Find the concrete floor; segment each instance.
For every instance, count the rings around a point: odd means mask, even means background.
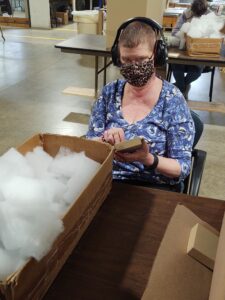
[[[65,95],[61,92],[68,86],[73,86],[90,88],[94,88],[94,58],[89,56],[85,56],[61,53],[59,49],[54,48],[54,45],[77,34],[75,25],[71,24],[63,27],[51,30],[9,29],[4,28],[4,34],[6,38],[5,44],[0,38],[0,120],[1,124],[0,131],[0,154],[4,152],[10,147],[19,145],[26,139],[39,132],[46,132],[81,136],[87,131],[87,125],[63,121],[64,118],[71,112],[89,114],[91,109],[92,99],[86,97]],[[210,78],[210,74],[203,74],[200,79],[193,83],[189,96],[191,100],[208,101],[208,95]],[[225,103],[225,73],[216,70],[213,97],[214,101],[218,102]],[[217,113],[198,112],[202,118],[205,124],[209,124],[225,126],[225,115]],[[110,81],[118,77],[118,72],[112,65],[107,72],[107,80]],[[102,78],[100,78],[100,88],[102,83]]]

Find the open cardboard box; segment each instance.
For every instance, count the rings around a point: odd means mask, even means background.
[[[58,237],[47,254],[38,262],[34,259],[30,259],[26,265],[21,269],[9,276],[4,282],[0,282],[0,299],[41,299],[44,295],[77,243],[88,226],[111,189],[112,175],[112,170],[113,148],[109,145],[76,137],[65,136],[50,134],[40,134],[34,136],[17,149],[23,154],[34,149],[37,146],[42,146],[47,153],[54,157],[61,146],[69,148],[75,152],[85,151],[87,156],[101,163],[101,167],[95,176],[86,187],[80,195],[74,204],[71,205],[63,217],[64,231]]]
[[[193,226],[197,223],[202,224],[210,230],[216,232],[211,226],[204,222],[185,207],[181,205],[178,205],[169,223],[159,249],[154,262],[146,289],[141,300],[220,300],[225,299],[225,286],[224,282],[225,276],[225,218],[224,218],[220,234],[216,257],[215,264],[213,272],[205,266],[187,254],[187,248],[190,232]]]

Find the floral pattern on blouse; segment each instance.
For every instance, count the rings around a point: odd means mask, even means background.
[[[154,170],[148,170],[144,168],[144,165],[138,162],[126,163],[119,162],[115,160],[113,162],[113,178],[121,180],[125,179],[146,181],[151,183],[170,184],[175,184],[185,179],[190,172],[191,166],[191,154],[195,131],[193,122],[190,111],[182,94],[174,85],[164,80],[159,98],[156,104],[147,116],[133,124],[129,124],[123,117],[121,107],[124,88],[126,81],[121,79],[108,84],[103,88],[102,93],[99,98],[95,103],[93,107],[88,130],[86,137],[90,139],[96,137],[101,137],[104,131],[110,128],[117,127],[123,128],[125,134],[125,138],[129,140],[137,136],[142,137],[149,143],[149,151],[158,155],[169,158],[176,159],[179,163],[181,167],[181,173],[179,178],[173,179],[167,177]]]

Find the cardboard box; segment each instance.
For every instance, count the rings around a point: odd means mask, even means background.
[[[65,146],[76,152],[85,151],[87,156],[101,163],[101,167],[96,175],[90,182],[80,195],[74,204],[72,204],[66,213],[63,218],[64,230],[57,238],[48,254],[38,262],[32,258],[23,268],[7,278],[5,282],[0,282],[0,299],[23,299],[41,299],[55,278],[70,254],[102,204],[111,189],[112,175],[112,170],[113,148],[109,145],[76,137],[65,136],[50,134],[39,134],[30,139],[18,148],[19,152],[24,154],[37,146],[42,146],[47,153],[54,157],[61,146]]]
[[[56,16],[57,20],[61,20],[60,23],[64,24],[62,25],[67,25],[69,23],[68,18],[68,13],[66,12],[56,12]]]
[[[77,30],[78,34],[103,34],[103,19],[104,15],[103,14],[103,10],[88,10],[86,11],[74,11],[72,12],[73,16],[73,20],[77,23]]]
[[[194,38],[187,36],[186,37],[186,43],[188,55],[190,56],[207,57],[205,58],[214,57],[219,57],[220,55],[222,45],[223,41],[223,38]]]
[[[118,27],[125,21],[130,18],[141,16],[147,17],[153,19],[162,25],[163,19],[163,13],[166,7],[166,0],[157,1],[153,0],[145,0],[133,1],[131,6],[131,0],[122,0],[124,1],[116,0],[107,0],[107,8],[106,31],[106,44],[107,48],[111,48],[112,45],[115,38]]]
[[[225,273],[225,217],[223,220],[222,228],[220,234],[219,243],[217,251],[215,264],[213,272],[208,268],[187,254],[187,246],[191,229],[194,225],[198,223],[203,225],[210,230],[218,234],[216,230],[201,220],[188,209],[181,205],[178,205],[169,223],[154,262],[146,289],[141,300],[203,300],[207,299],[212,300],[225,300],[225,287],[224,283]]]

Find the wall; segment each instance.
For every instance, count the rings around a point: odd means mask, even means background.
[[[49,29],[51,28],[50,19],[50,13],[49,0],[31,0],[29,1],[30,9],[31,27],[36,28],[42,28]]]

